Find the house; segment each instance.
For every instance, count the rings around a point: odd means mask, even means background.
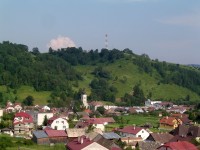
[[[96,111],[98,107],[104,106],[104,104],[102,102],[98,101],[93,101],[89,103],[89,107],[93,110]]]
[[[14,103],[14,106],[13,106],[16,112],[18,112],[22,110],[22,108],[21,103]]]
[[[166,117],[161,118],[159,122],[160,126],[159,124],[159,128],[164,129],[169,129],[169,130],[177,128],[179,124],[182,124],[182,121],[179,119],[174,117],[170,117],[166,116]]]
[[[13,104],[12,102],[8,101],[6,107],[6,111],[7,113],[14,112],[20,112],[18,111],[22,110],[22,108],[21,103],[17,103],[17,102]]]
[[[86,134],[86,130],[83,128],[68,128],[67,127],[66,132],[68,136],[68,138],[76,138],[82,136]]]
[[[147,107],[151,107],[155,105],[156,104],[160,104],[162,102],[160,101],[151,101],[149,98],[146,102],[145,100],[145,106]]]
[[[147,141],[151,141],[158,142],[162,144],[169,142],[174,136],[168,133],[151,133],[147,139],[145,140]]]
[[[97,143],[110,150],[114,149],[113,150],[115,149],[118,150],[122,150],[121,149],[118,145],[117,146],[113,140],[110,140],[105,138],[100,134],[99,134],[91,141],[93,141]]]
[[[118,131],[120,136],[125,137],[140,137],[144,140],[149,136],[149,132],[147,132],[144,128],[133,126],[127,126],[121,129],[120,128],[115,131]]]
[[[0,108],[0,119],[3,115],[3,109]]]
[[[49,118],[48,123],[48,127],[49,125],[52,129],[59,130],[64,130],[70,127],[69,126],[69,125],[66,119],[61,118],[56,116]]]
[[[32,140],[33,141],[39,145],[51,144],[50,143],[49,138],[47,134],[46,135],[45,131],[41,131],[43,130],[39,131],[33,131],[33,135]]]
[[[13,106],[13,103],[9,102],[11,101],[8,101],[6,107],[6,112],[8,113],[15,112],[15,110]]]
[[[170,142],[163,145],[157,148],[159,150],[198,150],[196,146],[186,141],[180,141],[176,142]]]
[[[0,133],[6,134],[10,134],[8,135],[13,136],[13,131],[9,128],[4,128],[0,130],[2,132]]]
[[[187,124],[185,125],[190,124],[193,122],[190,120],[189,119],[189,115],[187,114],[175,113],[177,114],[171,114],[171,117],[174,117],[181,120],[183,124]]]
[[[170,113],[170,112],[174,113],[178,113],[182,114],[186,112],[188,109],[189,111],[189,107],[182,106],[180,105],[181,106],[173,105],[173,107],[168,108],[170,109],[165,110]]]
[[[143,109],[139,107],[130,107],[128,111],[130,114],[135,114],[138,113],[136,114],[140,113],[144,113]]]
[[[146,141],[148,142],[143,141],[139,141],[138,143],[137,141],[136,148],[138,148],[140,150],[154,150],[158,148],[161,144],[161,143],[153,141]]]
[[[187,125],[179,125],[178,127],[170,132],[170,133],[175,136],[170,140],[170,142],[183,141],[189,141],[189,142],[198,137],[200,137],[200,128],[199,126],[189,125],[191,126]]]
[[[143,141],[144,140],[140,137],[122,137],[120,138],[121,142],[125,142],[128,148],[129,146],[133,149],[137,148],[136,147],[137,142],[139,141]]]
[[[20,113],[16,113],[14,119],[13,123],[14,127],[14,134],[25,134],[30,135],[32,130],[33,130],[34,127],[33,120],[32,116],[27,113],[23,112],[18,112]]]
[[[111,132],[104,132],[102,136],[106,139],[111,140],[119,140],[120,138],[120,137],[117,133]]]
[[[63,130],[47,130],[45,131],[49,138],[50,143],[55,143],[53,144],[58,143],[64,143],[68,142],[67,137],[67,135],[65,131]]]
[[[45,117],[46,115],[48,120],[50,118],[53,117],[54,114],[51,112],[38,112],[36,118],[38,127],[39,125],[40,127],[43,123]]]
[[[88,138],[85,137],[87,136],[82,136],[80,137],[76,139],[75,139],[67,144],[66,147],[67,150],[94,150],[92,149],[101,150],[110,150],[97,143],[93,141],[92,141]]]

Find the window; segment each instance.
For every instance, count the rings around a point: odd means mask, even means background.
[[[57,126],[55,126],[54,129],[57,130]]]
[[[141,132],[144,133],[144,131]]]
[[[66,129],[66,126],[63,126],[63,129]]]
[[[64,121],[60,121],[63,123],[64,125]]]
[[[59,121],[56,121],[56,123],[59,123]]]

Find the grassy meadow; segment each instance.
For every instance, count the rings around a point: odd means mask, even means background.
[[[168,99],[176,100],[181,98],[185,98],[188,95],[190,95],[191,102],[192,101],[200,100],[200,96],[192,91],[186,88],[173,84],[165,84],[159,83],[160,76],[158,74],[155,70],[153,71],[152,75],[142,72],[140,70],[137,66],[133,64],[132,60],[122,59],[119,60],[113,63],[105,64],[103,63],[98,65],[106,66],[102,69],[108,70],[111,74],[112,78],[109,82],[113,85],[118,89],[118,92],[116,96],[118,98],[122,97],[126,93],[130,93],[132,92],[132,88],[138,83],[140,83],[145,95],[147,96],[151,91],[152,95],[151,99],[159,99],[170,100]],[[91,90],[89,86],[90,83],[94,77],[91,73],[98,66],[86,65],[79,65],[75,67],[75,69],[82,73],[83,79],[82,81],[79,81],[79,88],[85,88],[88,95],[90,94]]]

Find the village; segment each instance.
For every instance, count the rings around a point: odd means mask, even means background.
[[[144,106],[138,106],[126,107],[107,105],[102,102],[98,101],[87,102],[87,95],[83,94],[81,97],[81,101],[84,108],[82,112],[75,112],[71,109],[63,107],[64,108],[51,108],[48,106],[23,106],[19,103],[12,103],[8,100],[6,108],[0,109],[0,117],[2,118],[4,115],[14,113],[14,119],[10,121],[8,127],[0,129],[2,135],[6,134],[12,137],[15,137],[29,139],[38,145],[44,145],[53,146],[59,143],[65,145],[66,150],[88,150],[92,149],[101,150],[120,150],[125,149],[129,150],[133,149],[148,150],[168,150],[166,149],[175,150],[196,150],[199,148],[194,145],[194,140],[197,144],[200,140],[200,126],[188,118],[188,114],[184,113],[193,108],[193,106],[174,105],[172,102],[152,101],[149,99],[145,102]],[[147,120],[147,116],[151,116],[150,120],[154,118],[155,124],[151,123]],[[143,122],[144,123],[137,123],[138,115]],[[129,117],[129,119],[124,119],[125,117]]]

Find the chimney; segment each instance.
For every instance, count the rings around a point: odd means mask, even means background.
[[[83,144],[83,137],[81,137],[81,139],[80,143]]]
[[[133,130],[135,130],[135,124],[133,124]]]
[[[80,138],[82,137],[78,136],[78,143],[80,143]]]

